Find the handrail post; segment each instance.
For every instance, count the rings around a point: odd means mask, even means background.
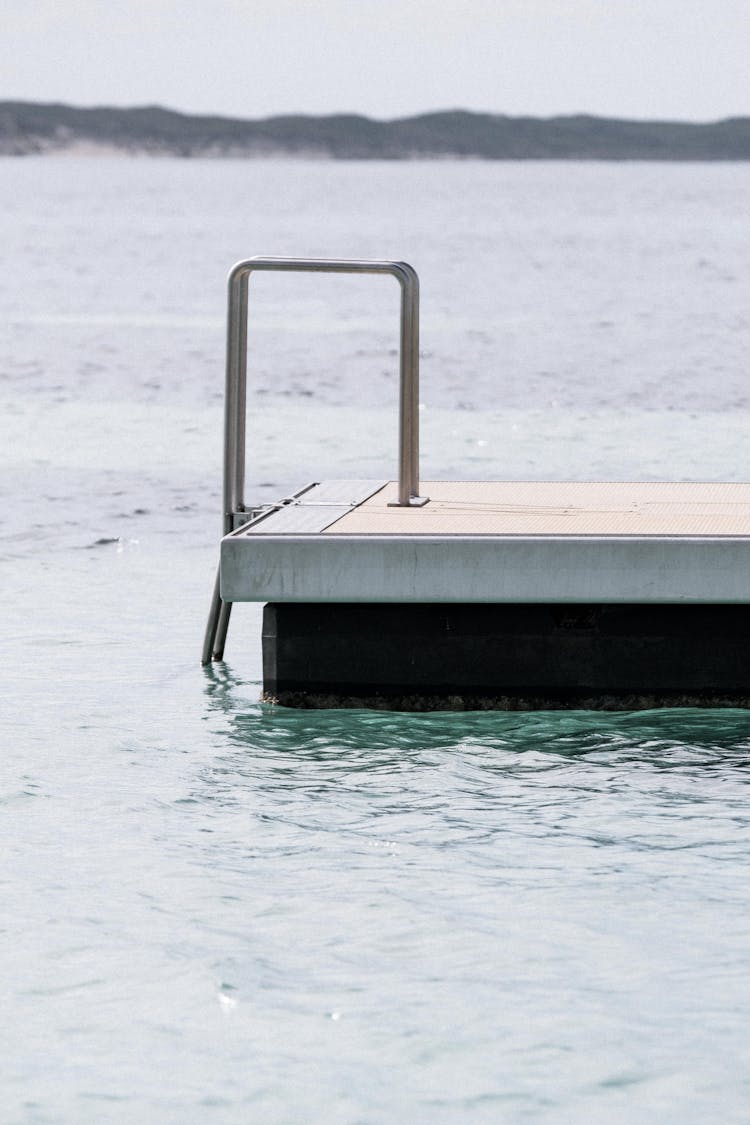
[[[230,275],[228,286],[228,300],[224,444],[224,534],[232,532],[234,512],[242,510],[244,504],[247,356],[247,338],[248,272],[234,269]]]
[[[397,506],[408,506],[427,502],[419,494],[419,283],[417,273],[405,263],[399,263],[400,269],[397,275],[402,290],[401,311],[399,421],[399,481]]]

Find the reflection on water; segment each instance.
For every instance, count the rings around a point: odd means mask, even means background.
[[[300,711],[247,702],[247,686],[225,665],[209,672],[209,712],[221,714],[221,728],[216,730],[216,756],[203,770],[192,797],[200,802],[233,808],[235,815],[257,817],[267,844],[296,851],[334,833],[351,850],[376,838],[404,848],[428,839],[432,847],[447,848],[469,884],[487,862],[507,866],[510,848],[520,871],[565,865],[572,840],[584,849],[615,848],[620,869],[639,870],[641,853],[692,850],[708,863],[717,857],[741,859],[748,841],[747,785],[750,778],[750,713],[740,710],[671,710],[605,715],[595,712],[413,714],[348,710]],[[710,870],[696,871],[696,895]],[[586,871],[602,862],[591,856],[583,865]],[[531,852],[518,842],[535,840]]]
[[[230,719],[225,735],[232,744],[259,753],[292,754],[299,760],[329,760],[345,755],[349,763],[361,756],[363,770],[390,753],[396,760],[430,750],[495,751],[504,754],[535,753],[608,762],[642,761],[657,769],[731,766],[739,768],[750,765],[750,710],[677,708],[630,712],[458,712],[414,713],[347,709],[335,710],[296,709],[248,702],[248,696],[258,695],[258,685],[239,678],[228,663],[217,663],[205,669],[209,710],[222,712]]]
[[[216,753],[195,778],[192,809],[212,826],[201,860],[219,881],[253,900],[251,931],[263,938],[249,956],[229,955],[220,964],[238,1011],[259,997],[302,1038],[325,1076],[333,1070],[325,1049],[304,1038],[307,1020],[345,1028],[347,1061],[365,1066],[356,1088],[366,1105],[382,1104],[386,1070],[406,1098],[419,1101],[419,1121],[577,1120],[699,1122],[710,1120],[717,1096],[738,1108],[746,1092],[740,1033],[750,1012],[750,988],[745,970],[747,889],[744,873],[750,836],[747,790],[750,762],[750,712],[670,710],[621,714],[596,712],[408,714],[360,711],[296,711],[254,703],[258,689],[224,665],[208,671],[206,699]]]

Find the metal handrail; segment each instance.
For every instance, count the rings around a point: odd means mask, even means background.
[[[224,510],[225,534],[233,530],[235,513],[244,511],[248,296],[248,279],[253,271],[371,274],[388,274],[396,278],[401,289],[399,428],[398,507],[424,504],[419,495],[419,281],[415,270],[405,262],[365,260],[309,259],[255,256],[235,264],[229,275],[225,415],[224,470]]]
[[[236,264],[229,273],[226,372],[223,510],[224,535],[232,532],[236,525],[235,517],[247,511],[244,500],[247,375],[248,282],[251,272],[258,271],[388,274],[396,278],[401,289],[398,497],[393,506],[420,506],[427,502],[419,493],[419,282],[415,270],[405,262],[369,260],[308,259],[254,256]],[[217,572],[203,646],[202,663],[222,659],[232,604],[222,600],[220,594],[220,576]]]

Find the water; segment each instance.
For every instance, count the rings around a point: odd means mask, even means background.
[[[403,715],[374,712],[293,713],[260,706],[259,609],[236,608],[224,664],[204,672],[197,663],[218,549],[225,274],[234,260],[253,253],[406,258],[421,272],[423,305],[423,476],[749,480],[747,355],[750,350],[748,166],[247,163],[31,159],[0,161],[2,492],[0,546],[3,580],[3,997],[0,1103],[3,1122],[577,1122],[746,1122],[750,1103],[747,951],[750,717],[746,711]],[[318,476],[394,474],[398,287],[387,279],[272,277],[253,279],[249,497],[266,499]]]

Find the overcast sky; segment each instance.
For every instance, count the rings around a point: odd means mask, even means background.
[[[708,120],[750,113],[750,0],[387,0],[72,0],[0,0],[0,100],[62,101],[82,105],[140,105],[157,103],[184,111],[250,117],[299,112],[317,114],[352,111],[383,119],[455,107],[498,113],[544,115],[583,112],[621,117]]]

